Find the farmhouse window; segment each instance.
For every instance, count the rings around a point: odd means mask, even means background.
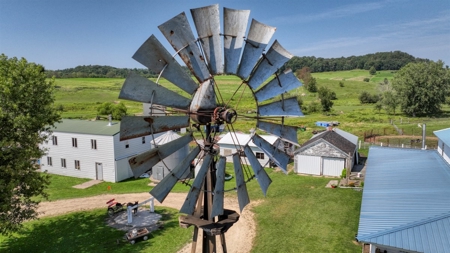
[[[97,149],[97,143],[95,139],[91,139],[91,149]]]
[[[47,164],[48,166],[52,166],[52,157],[47,157]]]
[[[259,159],[264,159],[264,153],[258,152],[256,152],[256,158]]]
[[[79,160],[75,160],[75,169],[80,170],[80,161]]]
[[[127,144],[126,143],[125,148],[129,148],[129,144]]]
[[[77,138],[72,138],[72,145],[73,147],[77,147]]]
[[[145,142],[145,137],[142,137],[142,144],[145,144],[146,140]]]
[[[52,141],[53,145],[58,145],[57,142],[57,136],[52,136]]]
[[[61,158],[61,166],[62,168],[66,168],[66,159],[62,158]]]
[[[230,155],[232,154],[232,150],[230,149],[224,149],[224,154],[225,156]]]

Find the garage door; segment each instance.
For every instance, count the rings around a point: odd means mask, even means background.
[[[340,176],[342,172],[343,168],[344,170],[345,159],[339,158],[328,157],[324,157],[323,160],[323,175],[330,176]]]
[[[321,175],[321,157],[311,156],[301,155],[297,155],[297,173],[309,174],[316,175]]]

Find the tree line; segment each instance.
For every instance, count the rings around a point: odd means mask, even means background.
[[[338,71],[358,69],[363,69],[368,70],[373,67],[377,70],[398,70],[410,63],[427,62],[431,61],[428,59],[417,58],[404,52],[398,51],[393,52],[379,52],[372,54],[368,54],[361,56],[355,56],[336,58],[324,58],[312,56],[307,56],[301,57],[295,56],[292,58],[284,65],[282,70],[289,68],[293,70],[294,72],[305,67],[309,67],[312,72],[319,72]]]
[[[149,78],[154,78],[158,75],[154,73],[147,69],[116,68],[116,67],[96,65],[83,65],[73,68],[69,68],[61,70],[47,70],[45,71],[48,78],[54,77],[57,78],[126,78],[130,71],[134,71],[140,75]]]

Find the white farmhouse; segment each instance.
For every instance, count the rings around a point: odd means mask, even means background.
[[[222,137],[218,142],[220,149],[220,155],[225,156],[228,162],[233,162],[232,154],[237,152],[237,148],[242,149],[248,143],[249,146],[262,166],[269,166],[269,157],[258,147],[250,140],[251,136],[250,134],[236,133],[230,134],[232,133],[228,133]],[[278,145],[280,139],[276,136],[270,135],[259,135],[264,139],[273,145]],[[246,160],[247,164],[249,164]]]
[[[47,150],[47,155],[41,158],[41,170],[54,174],[74,177],[95,179],[111,182],[118,182],[124,180],[133,176],[128,161],[130,157],[148,150],[151,148],[151,136],[140,137],[124,141],[120,141],[120,123],[113,123],[102,121],[72,120],[65,119],[60,123],[56,123],[52,135],[49,140],[42,144],[41,147]]]

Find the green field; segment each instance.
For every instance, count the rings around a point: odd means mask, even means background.
[[[388,115],[383,110],[379,112],[374,110],[373,104],[361,104],[358,98],[361,91],[367,91],[373,94],[379,92],[378,83],[383,82],[384,77],[391,81],[394,75],[393,71],[378,71],[376,75],[370,76],[367,70],[346,71],[315,73],[311,74],[317,79],[317,87],[324,86],[335,92],[337,96],[331,112],[326,114],[318,113],[307,114],[303,117],[285,119],[286,124],[297,126],[307,126],[307,132],[298,132],[299,144],[311,138],[313,130],[323,130],[323,128],[314,126],[316,121],[339,121],[341,129],[348,131],[360,137],[364,137],[364,132],[372,130],[381,131],[387,128],[390,132],[394,133],[394,127],[389,123],[392,119],[397,126],[402,119],[402,128],[412,133],[419,123],[427,123],[429,137],[433,136],[432,131],[444,128],[450,124],[450,109],[447,105],[443,107],[444,113],[442,118],[409,118],[401,114],[399,108],[395,115]],[[77,78],[75,79],[56,79],[56,107],[63,107],[62,118],[71,118],[91,119],[97,117],[97,107],[104,102],[124,102],[128,110],[128,114],[135,115],[142,113],[142,104],[135,102],[117,99],[124,79],[92,78]],[[220,101],[237,110],[240,117],[233,125],[235,130],[245,132],[255,127],[256,121],[250,118],[255,116],[256,103],[250,90],[238,77],[231,75],[215,76],[216,85],[220,97]],[[302,98],[304,106],[308,106],[313,101],[318,102],[317,93],[309,93],[303,86],[289,92],[285,97],[296,96]],[[182,95],[188,97],[190,96],[162,78],[159,83],[163,86],[175,91]],[[261,104],[280,99],[276,97]],[[370,78],[370,82],[361,81],[366,77]],[[339,86],[340,81],[344,83],[344,87]]]

